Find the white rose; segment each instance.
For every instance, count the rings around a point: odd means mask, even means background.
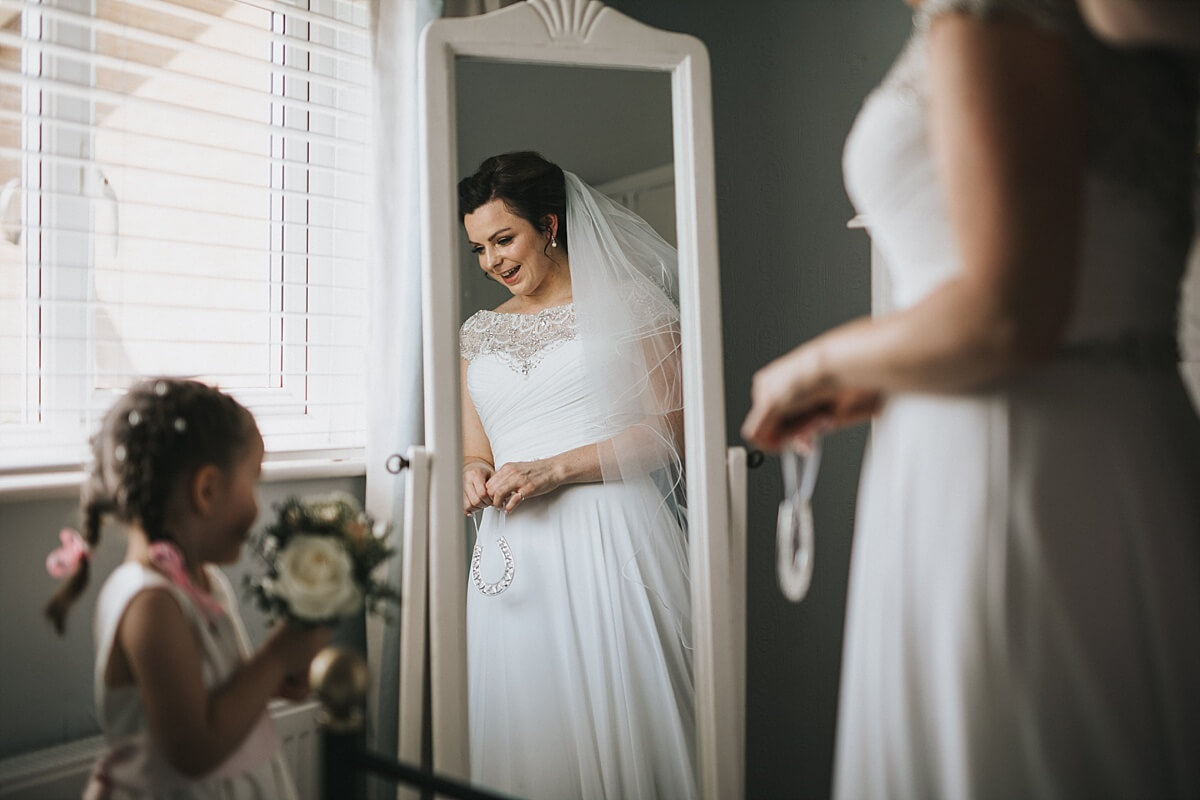
[[[353,613],[361,607],[362,595],[355,582],[351,558],[340,542],[333,537],[299,534],[292,537],[285,548],[280,551],[277,561],[278,577],[274,582],[272,593],[286,600],[292,615],[302,620],[318,622]]]

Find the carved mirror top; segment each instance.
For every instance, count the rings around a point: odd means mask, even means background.
[[[563,40],[574,43],[586,40],[593,26],[605,6],[600,0],[527,0],[529,6],[535,10],[542,19],[551,38],[557,40]]]
[[[620,69],[674,69],[684,58],[695,57],[707,61],[707,52],[700,41],[691,36],[658,29],[637,21],[598,0],[526,0],[483,15],[436,19],[426,27],[422,40],[427,57],[444,46],[458,54],[475,55],[513,61],[607,66]]]

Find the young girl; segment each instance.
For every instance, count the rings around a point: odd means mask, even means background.
[[[94,464],[83,493],[84,537],[65,533],[63,545],[47,562],[52,573],[70,576],[45,609],[61,634],[66,612],[88,581],[88,547],[96,545],[104,515],[113,515],[129,531],[126,559],[106,580],[98,598],[94,630],[96,642],[95,691],[99,718],[109,748],[96,764],[84,794],[86,798],[133,797],[207,798],[248,797],[290,798],[296,795],[266,708],[269,698],[297,694],[287,676],[305,674],[314,655],[330,640],[328,628],[304,630],[280,624],[252,656],[231,586],[215,564],[235,562],[258,511],[255,493],[264,447],[251,412],[220,391],[194,381],[159,379],[136,385],[109,411],[92,443]]]

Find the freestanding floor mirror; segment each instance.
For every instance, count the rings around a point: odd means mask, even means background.
[[[450,776],[469,777],[466,637],[467,546],[462,503],[459,326],[474,310],[496,304],[486,293],[500,288],[480,280],[457,216],[456,184],[485,155],[512,150],[537,150],[641,214],[678,247],[689,561],[691,580],[699,783],[703,797],[725,800],[743,795],[745,452],[726,447],[709,66],[707,51],[697,38],[650,28],[595,0],[529,0],[482,16],[434,20],[422,35],[420,93],[424,133],[422,141],[424,342],[426,452],[429,457],[428,579],[433,769]],[[401,759],[412,760],[414,743],[401,724]],[[421,668],[402,654],[402,672]]]

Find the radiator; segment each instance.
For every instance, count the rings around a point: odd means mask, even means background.
[[[0,798],[12,798],[16,800],[60,800],[79,797],[94,760],[103,748],[103,737],[96,736],[0,760]],[[272,704],[272,715],[297,787],[300,800],[319,800],[320,763],[319,740],[316,722],[317,702],[298,704],[282,703]]]

